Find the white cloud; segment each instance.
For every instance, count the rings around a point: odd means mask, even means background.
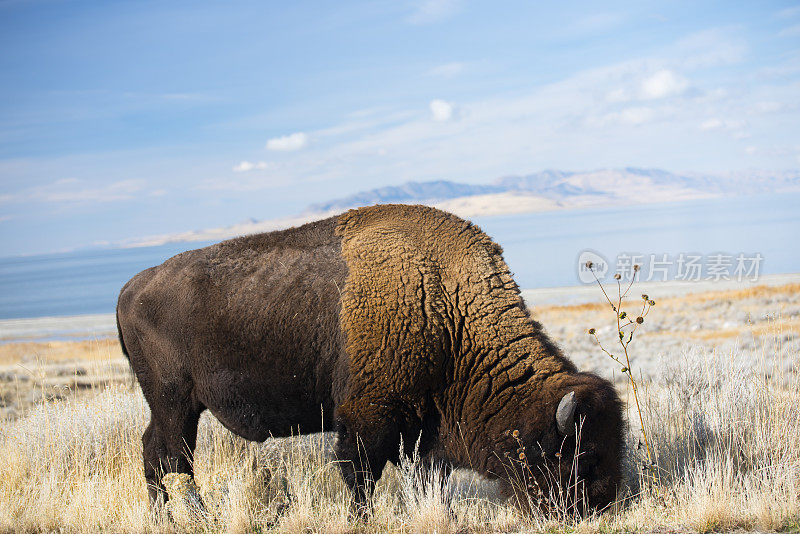
[[[247,172],[253,170],[266,170],[269,166],[267,162],[262,161],[256,162],[242,161],[231,169],[235,172]]]
[[[745,153],[752,156],[758,156],[756,155],[766,156],[770,158],[791,158],[800,163],[800,145],[775,145],[767,147],[760,147],[751,145],[744,148]]]
[[[261,173],[253,173],[236,179],[225,177],[210,179],[205,179],[195,186],[196,190],[207,191],[242,192],[262,191],[268,189],[287,185],[291,180],[283,173],[271,173],[268,175]]]
[[[671,70],[666,69],[662,69],[645,78],[641,83],[641,94],[643,99],[658,99],[681,94],[688,86],[688,81]]]
[[[600,80],[598,86],[611,85],[605,92],[604,100],[609,103],[623,103],[638,100],[656,100],[683,94],[689,86],[688,80],[670,68],[659,68],[659,64],[655,62],[640,61],[623,64],[615,68],[598,69],[598,72],[606,71],[606,79]]]
[[[457,0],[418,0],[413,10],[407,20],[414,24],[427,24],[440,21],[449,17],[458,11],[460,2]]]
[[[777,15],[780,18],[793,18],[800,15],[800,6],[796,6],[792,7],[786,8],[778,12]]]
[[[433,120],[439,122],[445,122],[451,120],[454,114],[454,105],[441,99],[436,99],[431,101],[429,105]]]
[[[763,101],[757,102],[754,106],[754,112],[763,114],[780,112],[786,109],[787,107],[784,103],[773,101]]]
[[[623,88],[617,88],[610,91],[606,94],[606,100],[611,103],[626,102],[631,100],[630,92]]]
[[[787,27],[781,30],[778,35],[782,37],[792,37],[800,35],[800,24]]]
[[[144,188],[144,182],[140,180],[122,180],[105,185],[95,186],[85,184],[83,180],[70,178],[61,179],[46,185],[38,186],[23,190],[16,194],[10,196],[9,201],[26,201],[50,203],[103,203],[134,199]]]
[[[559,81],[533,88],[525,94],[498,95],[493,98],[453,104],[442,100],[438,103],[430,102],[430,115],[381,124],[330,140],[331,144],[314,149],[314,164],[306,156],[293,162],[293,168],[286,171],[300,180],[346,180],[356,168],[361,175],[384,176],[382,183],[456,176],[466,180],[528,171],[532,168],[631,165],[694,168],[708,170],[721,165],[746,165],[744,152],[736,163],[713,161],[699,147],[709,140],[699,127],[701,121],[715,116],[733,128],[740,125],[731,120],[744,115],[753,104],[737,91],[716,91],[704,88],[698,79],[698,91],[689,91],[689,84],[666,57],[634,60],[581,71]],[[431,128],[429,121],[434,118],[459,120],[446,129]],[[731,130],[719,143],[734,143],[739,131]],[[574,157],[576,146],[583,147],[579,157]],[[741,146],[730,146],[732,151],[741,151]],[[667,98],[662,95],[677,95],[681,99]]]
[[[123,180],[101,185],[88,184],[86,181],[73,178],[57,180],[48,184],[23,189],[14,193],[0,196],[0,203],[34,202],[60,204],[84,204],[89,203],[96,204],[136,199],[144,194],[145,184],[144,180]]]
[[[654,119],[655,115],[654,110],[648,107],[629,107],[617,112],[608,113],[605,117],[606,121],[636,126],[644,124]]]
[[[292,151],[304,148],[308,143],[308,136],[302,132],[298,132],[288,135],[269,139],[266,144],[266,148],[269,150],[278,151]]]
[[[465,67],[463,63],[459,62],[451,62],[449,63],[441,64],[429,70],[429,75],[444,78],[451,78],[456,76],[462,72]]]
[[[703,121],[700,125],[700,129],[705,131],[716,130],[739,130],[746,126],[746,122],[742,120],[726,119],[725,120],[714,117]]]
[[[723,127],[723,122],[719,119],[715,118],[711,118],[701,123],[700,128],[702,130],[712,130],[719,129]]]
[[[677,43],[673,52],[682,68],[687,69],[701,69],[714,66],[734,64],[742,61],[747,53],[748,47],[739,28],[714,28],[695,33],[681,40]]]
[[[246,161],[243,161],[233,167],[232,170],[235,172],[246,172],[251,170],[254,168],[254,164],[250,162]]]
[[[794,155],[771,158],[761,152],[749,157],[743,150],[745,145],[767,143],[766,137],[793,136],[787,124],[797,115],[791,83],[776,93],[776,85],[764,86],[761,77],[753,78],[746,92],[742,90],[740,69],[720,66],[736,57],[736,45],[714,57],[714,44],[730,44],[731,31],[706,32],[662,48],[658,54],[585,69],[551,83],[481,99],[459,99],[458,104],[442,99],[428,101],[429,111],[394,108],[371,109],[367,115],[350,114],[343,122],[307,134],[314,139],[325,139],[282,166],[278,175],[288,183],[319,182],[354,183],[353,175],[382,177],[374,185],[451,177],[467,181],[546,168],[589,168],[633,165],[706,170],[794,164]],[[776,102],[789,108],[779,124],[769,116],[757,116],[753,112],[758,102]],[[696,71],[684,67],[686,58],[691,58],[695,65],[719,65],[711,77],[699,66]],[[749,133],[750,123],[759,143],[736,141]],[[713,130],[727,134],[714,136],[715,151],[706,149]],[[433,120],[445,121],[446,127],[432,127]],[[771,104],[760,107],[765,111],[777,108]],[[768,128],[774,122],[781,134]],[[266,187],[261,181],[250,186]]]

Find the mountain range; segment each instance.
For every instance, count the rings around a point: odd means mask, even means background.
[[[528,196],[533,195],[565,206],[580,199],[579,204],[616,202],[627,200],[645,202],[680,200],[692,198],[762,193],[800,189],[800,172],[796,171],[770,173],[766,172],[733,173],[725,175],[710,175],[695,173],[678,174],[656,169],[625,168],[582,172],[548,170],[526,175],[501,177],[488,184],[467,184],[444,180],[424,182],[410,182],[397,186],[388,186],[360,192],[350,196],[310,205],[304,213],[321,213],[380,203],[439,203],[457,198],[509,194]]]
[[[717,175],[694,173],[673,173],[661,169],[623,168],[588,171],[568,171],[548,170],[526,175],[501,177],[487,184],[469,184],[445,180],[414,182],[365,190],[349,196],[309,205],[301,214],[293,217],[264,220],[250,219],[232,226],[149,237],[121,244],[125,246],[143,246],[186,241],[214,240],[289,227],[334,214],[356,207],[384,203],[408,203],[432,205],[466,218],[564,209],[677,201],[727,196],[751,195],[777,192],[800,191],[800,171],[769,172],[765,171],[740,172]]]

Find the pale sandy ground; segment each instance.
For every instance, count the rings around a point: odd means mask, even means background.
[[[634,318],[641,309],[643,292],[656,301],[630,346],[631,366],[637,376],[653,377],[685,366],[688,359],[697,358],[703,353],[715,353],[723,358],[737,352],[737,365],[750,368],[757,366],[771,369],[773,373],[797,372],[788,355],[797,354],[800,347],[800,277],[794,276],[794,282],[778,285],[758,285],[735,289],[686,293],[681,296],[658,296],[685,291],[684,287],[661,289],[644,285],[632,287],[628,306],[624,308]],[[581,369],[598,373],[608,378],[620,380],[619,367],[600,350],[594,337],[588,334],[588,328],[595,328],[598,337],[606,349],[615,354],[621,354],[617,338],[615,316],[608,302],[596,302],[563,306],[554,305],[532,306],[532,313],[564,351]],[[607,285],[611,298],[616,294],[616,285]]]
[[[754,366],[760,362],[777,360],[778,366],[769,366],[790,373],[796,371],[786,355],[799,353],[800,340],[800,274],[764,276],[756,283],[739,282],[707,283],[643,283],[634,285],[627,300],[629,314],[635,317],[642,302],[640,296],[644,292],[657,301],[630,347],[632,368],[637,376],[653,377],[676,368],[703,352],[714,352],[723,356],[738,348],[740,366]],[[107,384],[122,383],[134,385],[131,375],[117,342],[113,314],[74,317],[9,320],[0,321],[0,419],[15,418],[31,406],[46,400],[93,393]],[[614,315],[598,287],[591,286],[527,290],[522,293],[534,316],[581,370],[592,371],[624,384],[619,366],[606,356],[587,332],[589,328],[596,328],[599,337],[610,351],[617,353]],[[616,284],[606,284],[610,296],[616,293]]]

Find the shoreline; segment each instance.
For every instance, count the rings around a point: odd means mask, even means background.
[[[11,343],[62,341],[81,341],[117,337],[115,313],[70,316],[5,319],[0,320],[0,345]],[[678,281],[638,282],[634,284],[633,294],[647,293],[655,299],[686,296],[690,294],[747,289],[759,286],[778,286],[796,283],[800,283],[800,273],[763,275],[754,281],[748,280],[738,281],[734,280],[706,281]],[[587,285],[529,289],[521,289],[521,295],[529,308],[557,306],[572,306],[605,301],[603,296],[596,284]]]

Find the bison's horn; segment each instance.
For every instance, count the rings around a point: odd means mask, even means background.
[[[577,405],[574,391],[571,391],[564,395],[559,404],[556,413],[556,421],[559,432],[564,435],[571,435],[575,433],[574,419],[574,415]]]

